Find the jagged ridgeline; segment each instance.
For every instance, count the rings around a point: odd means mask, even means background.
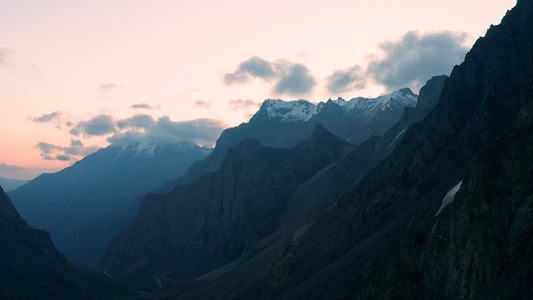
[[[405,110],[399,121],[378,137],[371,137],[354,148],[321,127],[316,128],[310,139],[290,148],[278,149],[261,146],[260,142],[248,139],[233,147],[229,146],[217,171],[200,176],[189,185],[178,185],[169,194],[145,196],[138,214],[128,228],[114,239],[101,265],[114,275],[136,286],[160,292],[149,296],[157,298],[210,299],[446,299],[499,297],[503,299],[531,299],[533,289],[533,233],[532,136],[531,99],[533,43],[533,1],[520,0],[514,9],[507,13],[500,25],[490,27],[485,37],[479,39],[460,65],[455,67],[448,79],[433,78],[420,93],[420,98],[434,96],[439,99],[426,117],[421,107]],[[461,181],[462,183],[448,205],[442,202]],[[261,115],[269,116],[268,105],[263,106]],[[302,106],[302,112],[313,110]]]

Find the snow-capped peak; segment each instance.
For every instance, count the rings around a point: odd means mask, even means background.
[[[360,114],[364,119],[369,119],[375,115],[378,111],[402,109],[406,106],[415,107],[417,102],[418,96],[412,92],[409,88],[405,88],[376,98],[370,98],[358,97],[347,101],[340,97],[336,100],[328,99],[328,102],[321,102],[317,105],[304,100],[288,101],[269,99],[265,100],[259,111],[254,117],[255,118],[274,120],[285,122],[307,121],[320,112],[326,105],[337,105],[343,109],[346,114]]]
[[[313,117],[317,112],[317,106],[305,100],[292,101],[288,101],[268,99],[262,104],[261,110],[264,109],[269,119],[276,120],[280,120],[286,122],[303,121],[307,121]]]
[[[401,107],[409,106],[410,107],[415,107],[417,102],[418,96],[412,92],[409,88],[404,88],[389,94],[383,95],[376,98],[366,98],[360,97],[351,99],[346,105],[342,106],[345,111],[348,112],[355,110],[363,111],[363,116],[370,117],[376,114],[377,111],[381,111],[389,109],[392,110]]]

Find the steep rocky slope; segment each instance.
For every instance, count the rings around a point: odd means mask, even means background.
[[[69,263],[63,255],[56,250],[47,232],[30,228],[18,214],[8,197],[0,186],[0,298],[5,299],[111,299],[130,296],[134,293],[116,283],[102,274],[80,268]]]
[[[428,274],[412,269],[417,261],[406,259],[393,260],[395,256],[410,252],[413,246],[424,239],[424,235],[415,234],[412,240],[408,239],[412,231],[399,229],[411,223],[418,224],[434,216],[447,192],[464,178],[475,154],[486,147],[490,140],[501,136],[512,127],[525,100],[531,81],[532,37],[528,32],[533,20],[533,5],[531,1],[519,1],[516,8],[507,14],[501,25],[492,27],[484,38],[479,39],[460,66],[455,67],[444,87],[438,105],[424,120],[407,130],[403,139],[393,152],[377,167],[366,174],[355,190],[342,199],[337,209],[327,216],[336,221],[335,214],[342,215],[342,221],[328,230],[324,222],[328,219],[314,221],[322,225],[313,225],[298,246],[288,250],[289,255],[283,263],[292,271],[280,285],[263,293],[267,298],[280,296],[293,297],[324,298],[327,294],[332,297],[391,298],[419,298],[418,290],[406,283],[418,283]],[[447,274],[445,279],[436,275],[441,281],[451,281],[456,284],[447,291],[456,290],[455,297],[472,296],[481,291],[473,289],[462,295],[460,281],[453,281],[454,272]],[[471,267],[464,271],[469,274],[461,276],[480,279],[479,285],[484,281],[483,268]],[[316,246],[314,240],[325,240],[326,247],[322,247],[319,255],[311,256],[311,249]],[[378,285],[369,280],[358,279],[365,276],[385,280]],[[426,298],[444,298],[447,293],[435,292]],[[429,254],[423,258],[429,261],[438,259],[438,253]],[[384,250],[377,255],[378,259],[368,264],[379,248]],[[384,242],[397,236],[397,240],[389,243]],[[523,176],[517,168],[515,176]],[[441,268],[433,271],[440,275]],[[467,228],[456,228],[458,232]],[[525,142],[517,140],[518,144]]]
[[[304,226],[288,232],[255,257],[228,272],[214,271],[189,284],[178,284],[166,294],[185,299],[207,299],[209,294],[216,294],[217,298],[284,299],[437,299],[473,297],[499,297],[503,299],[531,295],[531,223],[530,219],[531,175],[530,126],[523,121],[516,122],[521,109],[523,115],[532,115],[525,104],[532,84],[533,37],[529,32],[533,25],[533,1],[521,0],[505,17],[500,25],[491,27],[484,38],[479,39],[460,66],[456,66],[445,83],[438,103],[428,116],[405,131],[403,138],[388,157],[363,176],[356,188],[339,200],[338,204]],[[462,180],[462,185],[453,202],[436,215],[446,194]]]
[[[257,140],[249,138],[228,150],[220,169],[216,172],[206,174],[187,186],[176,186],[172,192],[162,195],[148,194],[143,201],[138,214],[126,230],[114,238],[103,260],[101,267],[117,277],[138,283],[144,280],[153,281],[153,274],[163,274],[174,279],[193,278],[258,249],[270,235],[275,234],[279,228],[280,217],[286,208],[286,201],[297,186],[311,177],[318,171],[352,151],[353,146],[336,137],[317,124],[311,138],[293,148],[279,149],[262,146]]]

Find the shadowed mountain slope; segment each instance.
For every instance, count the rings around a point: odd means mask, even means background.
[[[129,280],[153,280],[152,275],[163,273],[174,279],[193,278],[258,249],[263,241],[278,230],[281,216],[286,209],[287,200],[298,185],[310,178],[317,172],[353,150],[353,146],[336,137],[317,124],[311,138],[293,148],[279,149],[262,146],[256,139],[246,139],[233,148],[229,149],[219,170],[205,175],[186,186],[177,185],[171,193],[163,195],[149,194],[144,199],[137,215],[128,228],[114,239],[103,260],[101,267],[115,276]]]
[[[170,179],[183,174],[193,162],[208,155],[212,150],[187,143],[142,145],[138,143],[133,143],[127,146],[111,146],[101,149],[62,171],[51,174],[43,174],[30,182],[9,193],[17,210],[32,226],[49,231],[55,244],[71,260],[79,264],[89,266],[99,261],[111,238],[129,223],[135,214],[143,195]]]
[[[110,279],[102,274],[80,268],[67,261],[63,254],[59,253],[53,244],[48,233],[44,231],[31,228],[26,223],[18,214],[7,195],[0,186],[0,298],[5,299],[112,299],[130,296],[134,294],[130,290],[120,286]]]

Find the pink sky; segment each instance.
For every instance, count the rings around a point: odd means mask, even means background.
[[[411,70],[409,66],[395,64],[389,60],[400,54],[402,45],[431,49],[431,45],[451,46],[437,43],[447,37],[455,38],[461,54],[493,24],[498,24],[506,11],[515,5],[515,0],[460,1],[456,0],[299,1],[137,1],[40,1],[19,0],[0,2],[0,168],[0,176],[15,179],[30,179],[42,172],[56,171],[68,166],[85,155],[114,141],[125,141],[129,133],[163,135],[169,139],[183,139],[211,146],[220,130],[247,121],[265,98],[278,98],[286,100],[302,99],[317,102],[340,96],[347,99],[359,96],[375,97],[403,83],[382,70],[392,64],[400,70]],[[333,88],[331,83],[335,70],[337,75],[348,74],[360,78],[349,85]],[[307,79],[301,89],[292,89],[291,80]],[[420,80],[404,82],[418,94]],[[183,132],[188,127],[199,131],[194,138]],[[439,69],[442,73],[449,72],[457,60]],[[272,69],[270,73],[256,73],[259,66]]]

